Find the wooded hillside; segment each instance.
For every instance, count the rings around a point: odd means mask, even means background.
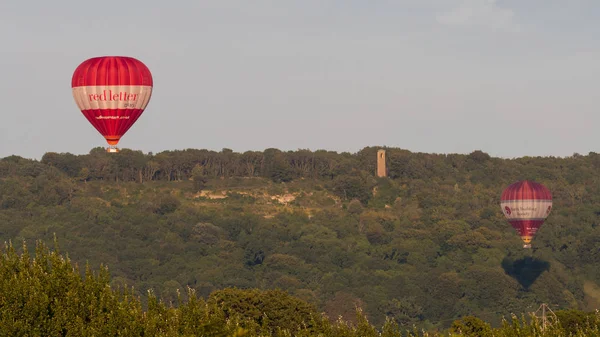
[[[113,155],[96,148],[86,155],[47,153],[39,162],[14,156],[0,159],[0,240],[51,241],[55,233],[59,243],[80,266],[87,262],[94,268],[105,262],[111,269],[111,286],[135,286],[135,292],[145,298],[149,288],[166,301],[176,301],[178,290],[189,286],[204,298],[216,290],[230,287],[286,290],[331,316],[355,320],[355,305],[362,307],[370,321],[381,327],[387,315],[403,326],[448,327],[455,318],[474,314],[498,326],[503,315],[533,311],[543,302],[557,309],[595,310],[600,304],[600,228],[600,154],[593,153],[562,158],[543,157],[508,159],[494,158],[479,150],[468,155],[412,153],[403,149],[387,148],[388,178],[375,178],[376,148],[372,146],[354,154],[304,150],[285,152],[270,148],[262,152],[235,153],[226,149],[220,152],[201,150],[169,151],[151,155],[128,150]],[[533,241],[533,250],[524,250],[517,234],[505,220],[499,206],[500,193],[509,184],[525,178],[541,182],[553,192],[554,209]]]

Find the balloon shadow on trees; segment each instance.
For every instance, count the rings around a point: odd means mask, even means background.
[[[519,282],[523,288],[528,289],[544,271],[548,271],[550,268],[550,263],[547,261],[527,256],[519,259],[514,259],[507,257],[503,259],[502,266],[505,272]]]

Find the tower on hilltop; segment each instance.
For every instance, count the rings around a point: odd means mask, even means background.
[[[385,150],[380,149],[377,153],[377,176],[380,177],[385,177],[387,176],[386,165],[385,154]]]

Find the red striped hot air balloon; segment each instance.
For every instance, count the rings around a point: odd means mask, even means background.
[[[72,90],[75,101],[82,113],[87,119],[106,140],[109,145],[108,152],[118,152],[117,145],[121,138],[139,118],[145,109],[151,97],[153,86],[153,79],[150,71],[143,63],[133,57],[113,56],[104,56],[91,58],[81,63],[74,72],[72,78]]]
[[[508,221],[518,233],[525,244],[523,248],[531,248],[531,241],[549,214],[552,208],[552,197],[551,193],[546,187],[539,183],[525,180],[514,183],[509,186],[502,192],[500,204],[503,212]]]

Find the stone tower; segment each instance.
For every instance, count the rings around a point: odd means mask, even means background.
[[[377,155],[377,176],[380,177],[385,177],[387,176],[386,165],[385,154],[385,150],[378,150]]]

